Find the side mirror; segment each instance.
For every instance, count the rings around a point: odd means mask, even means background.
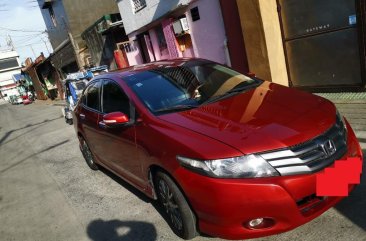
[[[114,127],[115,126],[124,125],[128,123],[129,123],[130,120],[128,116],[125,114],[121,112],[113,112],[103,116],[103,121],[99,123],[102,126]]]

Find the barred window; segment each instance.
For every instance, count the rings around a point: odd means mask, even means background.
[[[13,68],[20,67],[16,58],[8,58],[10,59],[6,59],[0,60],[0,70],[3,70]]]
[[[132,4],[134,13],[138,12],[139,11],[145,7],[146,7],[146,0],[132,0]]]
[[[133,52],[137,50],[137,46],[136,48],[134,41],[128,41],[121,43],[119,46],[120,49],[125,51],[127,53]]]

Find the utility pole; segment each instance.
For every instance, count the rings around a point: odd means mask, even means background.
[[[13,52],[15,49],[11,36],[8,34],[7,37],[6,41],[7,39],[7,46],[12,48],[11,49]]]
[[[68,37],[74,50],[75,57],[79,68],[82,68],[83,66],[82,62],[80,58],[79,52],[79,48],[77,43],[75,43],[74,39],[71,32],[69,28],[69,26],[66,22],[64,18],[62,18],[63,23],[66,31],[67,31]]]
[[[44,43],[47,50],[48,51],[48,55],[50,55],[50,52],[46,42],[43,38],[41,38]]]
[[[35,60],[37,57],[33,48],[31,44],[29,44],[30,47],[33,53]]]

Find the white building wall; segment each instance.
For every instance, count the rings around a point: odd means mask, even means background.
[[[9,84],[14,83],[14,81],[12,77],[15,74],[20,74],[21,72],[20,68],[16,69],[15,69],[4,72],[0,72],[0,86],[6,85]]]
[[[16,57],[18,61],[19,66],[20,66],[19,57],[18,53],[15,51],[3,51],[5,52],[0,52],[0,60],[3,59],[12,58]]]
[[[192,0],[146,0],[146,7],[135,13],[134,11],[133,2],[135,0],[117,0],[119,10],[123,19],[124,27],[127,35],[158,19],[170,11],[176,9],[180,5],[184,5],[189,4]]]
[[[3,87],[7,85],[14,84],[15,82],[12,75],[16,74],[20,74],[21,72],[21,65],[19,59],[19,55],[14,51],[8,51],[6,52],[0,52],[0,60],[12,58],[16,58],[18,63],[18,67],[6,69],[0,69],[0,89],[2,94],[5,95],[6,93],[7,97],[4,98],[8,101],[8,96],[15,95],[19,95],[17,88],[9,88]]]
[[[17,88],[12,88],[10,89],[2,90],[1,92],[4,97],[5,95],[4,99],[7,101],[9,101],[9,97],[14,95],[18,96],[20,95]]]

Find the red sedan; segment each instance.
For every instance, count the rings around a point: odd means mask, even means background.
[[[322,197],[316,195],[316,175],[336,161],[350,157],[362,159],[362,153],[358,142],[349,124],[337,111],[331,102],[320,97],[244,75],[214,62],[198,59],[157,62],[99,76],[93,79],[86,88],[74,112],[74,124],[80,143],[80,147],[89,167],[95,170],[101,165],[113,172],[150,197],[157,200],[165,210],[167,220],[175,233],[182,238],[191,239],[200,232],[227,239],[236,239],[260,237],[290,230],[315,218],[340,201],[342,197]]]

